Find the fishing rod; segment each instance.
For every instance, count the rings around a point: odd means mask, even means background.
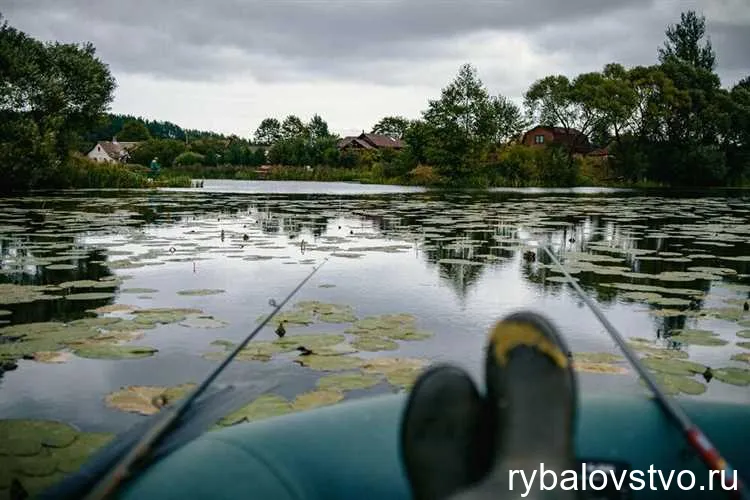
[[[567,281],[594,314],[620,348],[628,360],[653,393],[657,402],[664,412],[682,431],[687,441],[698,454],[702,460],[709,469],[722,472],[722,478],[729,476],[729,481],[733,481],[736,470],[721,456],[719,452],[697,425],[693,423],[681,407],[673,402],[661,389],[650,372],[643,365],[638,357],[626,342],[623,337],[598,306],[584,291],[556,257],[547,245],[541,244],[540,246],[564,275]],[[741,481],[737,477],[736,484],[730,486],[733,495],[744,500],[750,500],[750,496]]]
[[[274,308],[254,330],[241,342],[234,349],[199,385],[174,407],[167,407],[162,412],[163,416],[144,435],[131,451],[116,464],[105,477],[97,482],[90,493],[86,496],[86,500],[102,500],[114,493],[120,485],[130,476],[137,466],[143,464],[159,442],[165,437],[175,423],[186,413],[190,406],[208,387],[233,360],[239,353],[280,310],[313,276],[329,259],[326,257],[279,303],[272,299],[268,302]]]

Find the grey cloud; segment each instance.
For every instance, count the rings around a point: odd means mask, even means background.
[[[653,0],[625,0],[617,3],[598,0],[274,0],[255,1],[231,0],[165,0],[158,2],[151,0],[118,1],[114,0],[9,0],[4,12],[12,24],[42,38],[70,41],[91,40],[101,56],[117,72],[208,82],[247,72],[261,82],[292,81],[315,77],[397,85],[405,83],[396,70],[403,67],[438,60],[446,56],[446,41],[485,30],[523,32],[542,50],[566,54],[581,68],[614,60],[630,64],[647,64],[655,59],[665,25],[678,19],[680,4],[667,0],[663,5]],[[748,47],[748,26],[720,24],[712,35],[723,66],[734,71],[750,66],[739,47]]]

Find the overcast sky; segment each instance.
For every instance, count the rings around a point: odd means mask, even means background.
[[[316,112],[326,119],[333,131],[343,135],[370,128],[381,116],[398,114],[415,118],[455,75],[461,63],[473,63],[492,94],[501,93],[519,102],[533,80],[556,73],[570,75],[598,69],[613,60],[628,65],[654,63],[667,24],[678,21],[680,11],[693,8],[706,15],[710,37],[718,55],[718,69],[725,87],[750,74],[750,0],[194,0],[3,0],[0,11],[13,26],[41,39],[70,42],[93,41],[102,60],[109,65],[118,83],[111,111],[176,122],[183,127],[214,130],[248,137],[264,117],[296,114],[306,121]]]

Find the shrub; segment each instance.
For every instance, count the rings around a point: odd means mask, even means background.
[[[175,166],[192,166],[205,165],[205,156],[201,154],[190,151],[187,151],[180,154],[175,158],[174,163]]]

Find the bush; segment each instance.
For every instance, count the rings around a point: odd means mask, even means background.
[[[127,166],[117,163],[95,162],[80,154],[74,154],[56,170],[53,186],[60,188],[137,188],[147,186],[147,177]]]
[[[419,165],[409,172],[408,177],[411,183],[418,185],[436,185],[443,184],[446,180],[440,175],[435,167],[426,165]]]
[[[205,165],[205,156],[201,154],[190,151],[186,151],[178,155],[173,162],[174,166],[190,166]]]

